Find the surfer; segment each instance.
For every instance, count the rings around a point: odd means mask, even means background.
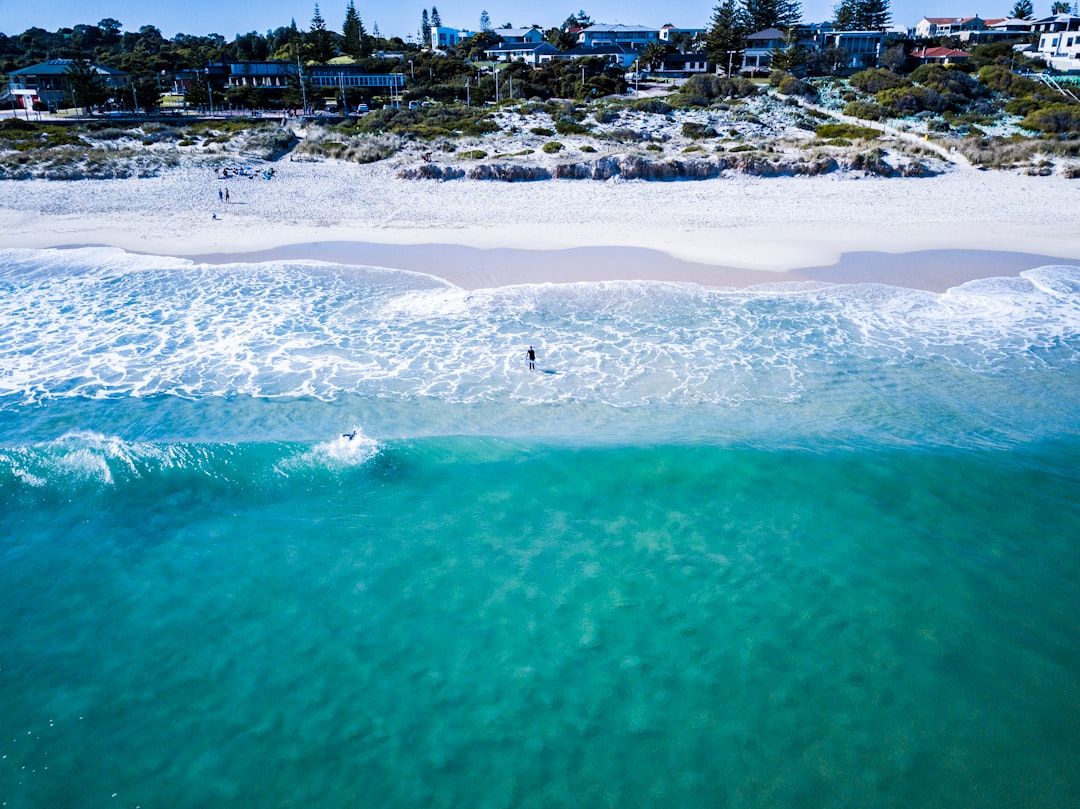
[[[350,433],[341,434],[343,438],[344,437],[351,441],[355,438],[357,434],[356,429]]]
[[[530,345],[527,354],[527,362],[529,370],[535,370],[535,365],[536,355],[532,345]]]

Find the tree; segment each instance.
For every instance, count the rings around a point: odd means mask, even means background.
[[[479,20],[480,31],[485,32],[493,30],[489,14],[486,10],[482,10]]]
[[[422,48],[431,47],[431,36],[432,26],[429,17],[428,10],[425,8],[422,13],[422,19],[419,31]]]
[[[666,56],[672,51],[671,47],[665,43],[657,41],[653,41],[648,43],[642,51],[640,58],[641,64],[649,71],[653,70],[656,64],[661,63]]]
[[[563,30],[574,27],[581,28],[586,28],[594,24],[592,18],[581,9],[575,14],[569,15],[562,25]]]
[[[108,96],[108,92],[101,80],[97,70],[86,59],[74,59],[67,67],[65,71],[68,86],[74,105],[84,107],[88,114],[92,114],[92,107],[102,104]]]
[[[801,3],[797,0],[745,0],[744,11],[746,19],[748,33],[753,33],[770,28],[786,29],[799,24],[801,20]]]
[[[343,53],[355,59],[363,57],[364,45],[363,40],[365,35],[361,18],[355,7],[353,0],[349,0],[342,29],[341,49]]]
[[[136,111],[141,110],[147,114],[153,114],[160,106],[162,93],[155,77],[147,76],[135,80],[123,90],[122,95],[125,105]]]
[[[431,15],[430,19],[432,28],[438,28],[442,26],[441,19],[437,9],[434,5],[431,10]]]
[[[1034,9],[1032,0],[1017,0],[1010,13],[1012,17],[1026,20],[1031,18],[1034,13]]]
[[[327,29],[325,21],[320,12],[317,2],[314,7],[314,12],[311,22],[311,27],[307,38],[311,57],[315,62],[322,63],[329,61],[333,54],[333,46],[331,32]]]
[[[835,7],[835,25],[838,30],[853,31],[851,30],[870,31],[884,30],[889,24],[891,20],[891,13],[889,7],[889,0],[843,0]]]
[[[1054,2],[1051,8],[1051,14],[1067,14],[1071,12],[1071,8],[1069,4],[1063,0],[1059,0]]]
[[[710,28],[706,36],[706,54],[709,61],[716,65],[726,68],[730,65],[734,71],[741,66],[747,28],[745,12],[736,0],[725,0],[722,4],[715,8]]]

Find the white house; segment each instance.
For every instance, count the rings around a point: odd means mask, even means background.
[[[507,62],[519,61],[535,66],[551,60],[559,54],[559,50],[548,42],[543,41],[535,43],[531,42],[511,43],[504,42],[484,50],[485,56],[492,61]]]
[[[521,44],[526,43],[537,44],[544,41],[544,34],[539,28],[533,27],[525,29],[508,28],[496,29],[492,32],[501,39],[503,43],[512,44]]]
[[[1035,51],[1055,69],[1065,71],[1080,70],[1080,16],[1069,14],[1059,14],[1038,20],[1033,23],[1033,31],[1039,33],[1039,42]]]
[[[957,36],[961,31],[982,30],[986,28],[985,22],[977,16],[962,18],[954,17],[929,18],[925,17],[915,26],[915,37],[920,38],[931,38],[943,36]]]
[[[464,29],[460,29],[445,27],[432,27],[431,32],[431,48],[434,50],[443,50],[457,46],[462,41],[470,38],[474,36],[476,32]]]

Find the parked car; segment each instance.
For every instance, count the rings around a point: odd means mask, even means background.
[[[409,109],[416,109],[420,108],[420,102],[416,101],[410,101],[408,105]]]
[[[357,114],[363,114],[369,112],[370,110],[369,106],[365,103],[362,103],[357,106],[356,110]]]

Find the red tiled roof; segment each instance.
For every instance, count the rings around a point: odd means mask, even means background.
[[[971,54],[962,50],[939,47],[934,47],[913,51],[911,52],[911,56],[918,59],[933,58],[951,58],[970,57]]]

